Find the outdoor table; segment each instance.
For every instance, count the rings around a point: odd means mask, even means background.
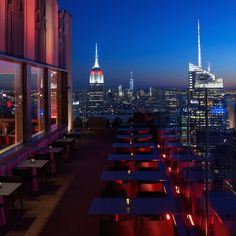
[[[49,154],[50,162],[50,169],[52,174],[56,173],[56,165],[55,158],[56,154],[59,154],[63,152],[64,148],[58,147],[53,147],[51,148],[45,148],[41,150],[37,153],[35,155],[37,158],[37,154]]]
[[[70,131],[66,133],[67,138],[71,138],[71,137],[75,139],[77,141],[79,141],[80,146],[81,144],[81,132],[79,131]]]
[[[177,211],[176,205],[172,199],[165,197],[158,197],[156,198],[136,198],[130,199],[129,198],[128,203],[126,198],[94,198],[90,206],[89,213],[89,214],[108,215],[122,214],[123,215],[142,215],[146,214],[151,215],[158,215],[166,213],[176,213]]]
[[[68,159],[68,155],[70,151],[70,149],[73,144],[75,140],[74,138],[61,138],[59,139],[58,139],[54,142],[57,143],[61,144],[65,147],[66,147],[67,150],[66,155],[66,159]]]
[[[113,161],[132,161],[130,160],[139,161],[159,161],[160,159],[160,155],[159,153],[147,154],[138,154],[134,153],[133,155],[129,154],[113,154],[109,155],[108,160]]]
[[[177,208],[173,200],[167,197],[162,197],[152,198],[146,197],[148,198],[135,198],[131,200],[131,206],[130,210],[131,214],[138,215],[156,215],[168,213],[175,213],[177,212]]]
[[[45,167],[49,162],[48,160],[35,160],[34,164],[32,161],[33,160],[27,160],[23,161],[15,167],[18,168],[29,168],[31,169],[32,177],[32,192],[38,192],[39,188],[38,186],[37,171],[36,169],[41,169]]]
[[[118,180],[129,181],[165,181],[166,179],[166,178],[165,174],[162,168],[158,168],[160,169],[157,171],[142,170],[140,171],[104,171],[101,176],[101,180],[106,181],[114,181]]]
[[[126,199],[124,198],[94,198],[92,202],[89,210],[89,214],[105,214],[109,215],[122,214],[122,215],[129,214],[129,209],[126,204]]]
[[[131,139],[131,138],[135,139],[139,139],[143,138],[148,139],[152,139],[152,136],[148,134],[132,134],[134,135],[130,134],[120,134],[116,136],[116,139]]]
[[[3,182],[1,183],[0,194],[0,227],[6,225],[6,219],[4,207],[4,197],[8,197],[20,188],[23,185],[20,183],[13,183],[7,182]],[[21,208],[23,209],[22,199],[20,197]]]
[[[148,128],[143,128],[139,127],[133,128],[128,127],[126,128],[120,128],[119,127],[118,132],[130,132],[128,133],[137,132],[141,132],[139,131],[143,132],[147,132],[146,133],[150,132],[150,129]]]
[[[129,143],[121,143],[117,142],[119,143],[114,143],[112,147],[115,148],[154,148],[155,146],[155,144],[151,142],[138,143],[132,142],[131,144]]]

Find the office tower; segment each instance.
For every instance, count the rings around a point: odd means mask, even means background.
[[[131,72],[130,83],[130,92],[132,93],[134,90],[134,85],[133,72]]]
[[[104,77],[103,72],[99,65],[98,56],[98,50],[97,45],[96,43],[95,62],[95,63],[90,73],[89,82],[89,92],[88,97],[89,101],[89,111],[90,115],[101,114],[103,113],[104,107]]]
[[[223,78],[217,78],[216,75],[211,72],[209,68],[207,70],[202,67],[201,49],[200,38],[200,24],[198,20],[198,65],[195,65],[189,62],[189,99],[190,133],[190,144],[194,151],[200,155],[204,155],[205,151],[205,137],[206,115],[208,111],[209,140],[209,152],[211,153],[215,150],[217,145],[223,142],[223,138],[226,127],[226,112],[224,104],[223,82]]]
[[[9,157],[5,152],[17,147],[23,158],[35,151],[35,149],[42,144],[46,145],[56,138],[71,127],[72,111],[71,88],[71,69],[72,65],[71,40],[71,25],[72,19],[70,14],[64,9],[58,12],[58,0],[44,0],[38,1],[34,0],[0,1],[0,29],[1,33],[0,48],[0,103],[1,107],[0,116],[0,154],[4,153],[9,162],[13,165],[17,159],[19,154],[13,151]]]
[[[167,89],[165,92],[165,99],[166,115],[167,115],[166,120],[168,125],[165,127],[176,128],[177,126],[177,90],[175,89]]]
[[[120,97],[124,96],[123,95],[122,85],[119,85],[118,88],[118,96]]]

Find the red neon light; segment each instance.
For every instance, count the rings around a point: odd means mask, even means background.
[[[175,186],[176,193],[179,194],[180,194],[180,187],[179,186]]]
[[[12,104],[11,101],[7,101],[7,108],[11,108]]]
[[[171,219],[170,214],[166,214],[166,219],[169,220]]]
[[[187,220],[188,218],[192,226],[194,226],[195,225],[192,217],[189,213],[187,216]]]
[[[119,217],[118,214],[115,214],[115,221],[119,221]]]

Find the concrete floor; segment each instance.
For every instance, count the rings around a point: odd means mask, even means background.
[[[11,230],[7,234],[7,236],[19,236],[23,235],[30,236],[38,235],[45,236],[49,235],[54,236],[68,236],[72,235],[83,236],[94,236],[99,235],[99,217],[88,215],[88,211],[92,198],[99,196],[103,184],[100,180],[101,172],[108,166],[107,157],[112,151],[112,144],[114,141],[116,130],[112,129],[101,129],[99,130],[84,130],[82,133],[82,147],[77,146],[73,152],[69,161],[64,164],[63,169],[57,176],[49,178],[49,184],[47,188],[43,190],[41,195],[32,200],[27,197],[24,198],[24,203],[25,213],[21,216],[15,217],[10,226]]]

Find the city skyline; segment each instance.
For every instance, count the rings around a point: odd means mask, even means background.
[[[219,77],[224,77],[224,87],[229,88],[236,87],[235,78],[234,60],[235,38],[234,33],[236,30],[233,26],[236,19],[233,12],[236,8],[236,3],[229,1],[227,5],[223,3],[214,3],[214,8],[210,1],[198,1],[198,4],[188,3],[183,0],[177,3],[169,1],[166,3],[159,1],[150,1],[148,5],[144,1],[140,1],[133,3],[133,1],[106,3],[98,3],[91,0],[86,2],[78,1],[71,7],[70,2],[62,1],[60,3],[61,7],[66,7],[73,15],[74,34],[73,43],[73,71],[74,89],[83,88],[88,88],[89,72],[94,60],[94,44],[98,41],[99,49],[100,64],[104,71],[106,88],[111,87],[116,87],[120,84],[128,88],[129,86],[130,70],[134,72],[135,87],[140,88],[150,86],[157,87],[173,87],[187,88],[188,79],[188,63],[192,62],[197,65],[197,19],[200,18],[201,22],[201,38],[202,47],[203,67],[207,69],[208,61],[212,66],[212,71]],[[170,2],[172,3],[171,8],[168,8]],[[118,16],[122,12],[122,19]],[[93,14],[96,17],[88,17]],[[209,9],[212,14],[208,14]],[[169,13],[171,17],[166,17]],[[218,15],[224,16],[219,18]],[[81,44],[77,44],[78,40]]]

